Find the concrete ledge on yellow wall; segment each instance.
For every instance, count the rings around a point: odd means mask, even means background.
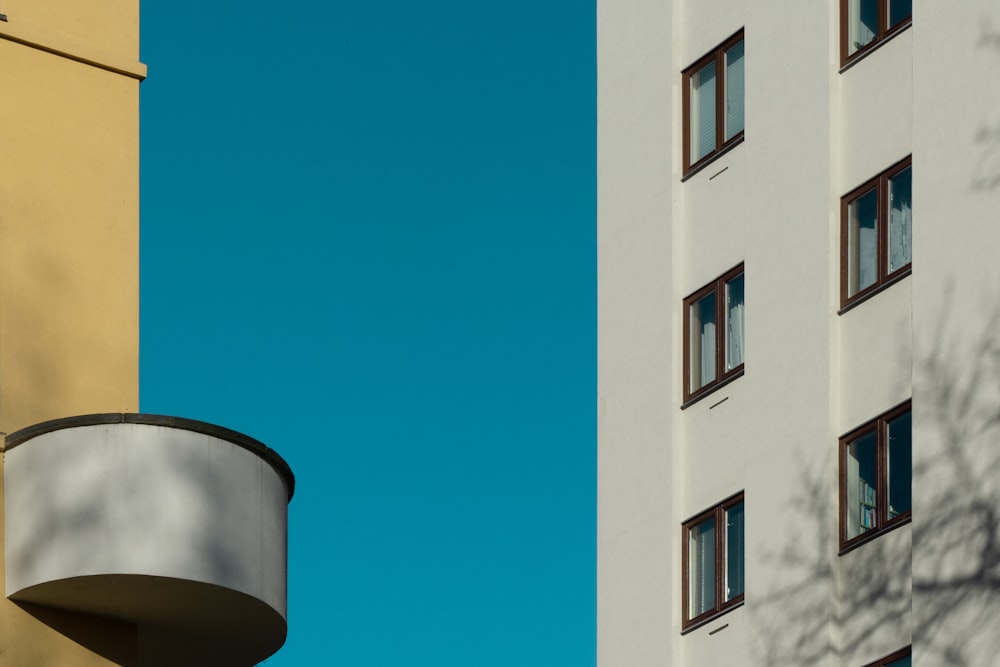
[[[46,29],[23,22],[18,23],[15,17],[9,17],[7,22],[0,22],[0,38],[20,44],[112,72],[124,75],[141,81],[146,78],[147,68],[145,64],[117,56],[79,43]]]

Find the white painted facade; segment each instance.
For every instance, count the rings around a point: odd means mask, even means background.
[[[1000,50],[1000,4],[992,0],[945,3],[915,0],[912,24],[850,66],[840,67],[840,3],[766,0],[598,0],[598,667],[764,665],[861,667],[910,644],[917,665],[993,665],[1000,649],[1000,525],[1000,267]],[[913,521],[840,555],[838,438],[910,397],[913,401]],[[912,154],[914,215],[912,274],[840,315],[841,196]],[[746,493],[745,604],[682,634],[682,522],[739,491]],[[742,28],[745,41],[745,140],[690,177],[682,175],[682,71]],[[683,299],[741,262],[746,266],[745,375],[683,409]]]

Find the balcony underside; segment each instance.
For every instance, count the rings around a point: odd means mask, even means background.
[[[254,597],[220,586],[187,580],[141,575],[92,575],[43,583],[19,591],[10,597],[15,601],[136,623],[141,634],[151,633],[160,640],[156,658],[170,664],[250,665],[275,652],[284,642],[286,631],[285,620],[276,610]]]

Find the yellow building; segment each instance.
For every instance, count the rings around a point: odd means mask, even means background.
[[[290,470],[279,456],[252,438],[201,422],[138,414],[139,276],[138,140],[139,88],[147,69],[138,59],[139,9],[137,0],[2,0],[0,34],[0,429],[3,433],[3,579],[5,598],[0,604],[0,664],[21,667],[56,665],[249,665],[279,649],[286,635],[285,587],[287,504],[295,484]]]

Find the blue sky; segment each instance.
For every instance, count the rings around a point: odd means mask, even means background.
[[[453,0],[302,3],[211,0],[187,7],[163,2],[142,3],[142,55],[150,76],[142,85],[141,238],[141,410],[212,421],[267,442],[291,464],[299,485],[290,506],[288,642],[266,665],[523,667],[594,665],[595,485],[595,68],[593,3],[565,0],[482,3]]]

